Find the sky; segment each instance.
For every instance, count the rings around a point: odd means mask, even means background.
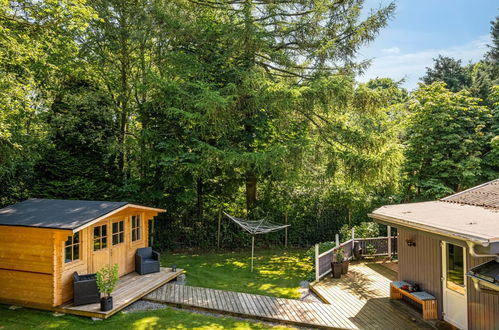
[[[388,77],[398,81],[404,79],[402,86],[410,90],[416,88],[420,78],[426,73],[426,67],[432,67],[433,61],[439,54],[459,59],[465,64],[478,61],[487,50],[487,44],[490,44],[490,21],[494,20],[499,14],[499,1],[495,0],[398,0],[394,16],[371,44],[361,49],[359,59],[373,59],[370,67],[358,80],[363,81],[378,77]],[[367,0],[364,8],[377,8],[390,2],[386,0]]]

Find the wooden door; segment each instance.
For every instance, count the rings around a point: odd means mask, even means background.
[[[117,219],[110,221],[111,225],[111,231],[110,262],[112,265],[117,264],[119,265],[119,277],[129,272],[127,265],[127,243],[125,230],[126,226],[126,218],[121,219]]]
[[[90,254],[92,257],[92,272],[94,273],[100,270],[108,265],[110,261],[109,240],[108,241],[109,229],[109,221],[104,221],[97,224],[98,225],[93,226],[90,234],[92,238],[92,244],[90,244]]]

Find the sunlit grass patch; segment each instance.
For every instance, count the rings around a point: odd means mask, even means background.
[[[312,267],[305,257],[305,250],[287,250],[273,250],[255,251],[254,272],[250,273],[250,251],[218,253],[192,254],[180,254],[162,253],[162,264],[166,266],[173,264],[186,270],[188,285],[274,296],[288,298],[299,298],[299,282],[305,280]]]
[[[28,309],[23,308],[14,310],[10,310],[7,305],[0,305],[0,329],[4,330],[47,329],[72,329],[77,330],[94,329],[98,330],[117,329],[145,330],[164,329],[197,329],[201,330],[216,329],[238,329],[243,330],[278,329],[291,329],[286,327],[275,327],[270,325],[225,317],[217,317],[200,314],[169,308],[158,310],[142,312],[127,313],[127,314],[120,313],[108,319],[99,321],[94,321],[89,318],[67,315],[55,317],[52,313],[48,312]]]

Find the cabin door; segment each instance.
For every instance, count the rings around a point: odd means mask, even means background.
[[[93,242],[90,246],[92,258],[92,270],[94,273],[100,270],[108,265],[110,260],[109,255],[108,237],[109,231],[109,221],[100,222],[96,225],[92,227],[92,231],[91,233]]]
[[[466,270],[466,248],[446,242],[442,243],[442,264],[443,308],[443,316],[444,320],[461,329],[467,329],[467,294],[465,270]]]
[[[127,219],[123,218],[119,219],[110,220],[111,234],[110,258],[110,262],[112,265],[117,264],[119,265],[119,277],[127,273],[127,264],[126,260],[127,256],[126,238],[125,231]]]

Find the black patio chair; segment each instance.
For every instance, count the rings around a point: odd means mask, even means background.
[[[73,303],[75,306],[96,303],[100,302],[100,293],[97,286],[96,279],[96,274],[78,275],[77,272],[73,272],[73,284],[74,294]]]
[[[141,275],[158,272],[160,271],[160,256],[158,252],[153,251],[151,247],[147,247],[145,248],[137,248],[135,256],[135,271]]]

